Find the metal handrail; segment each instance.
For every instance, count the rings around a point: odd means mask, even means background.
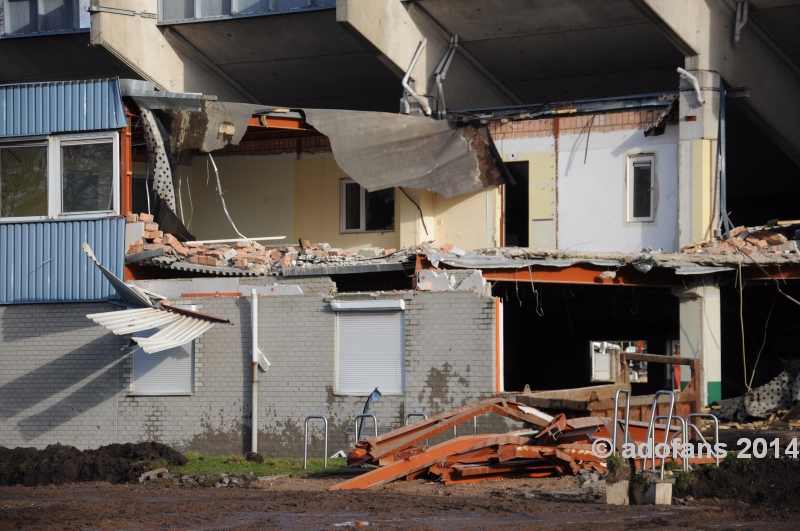
[[[328,449],[328,420],[326,416],[320,414],[318,415],[309,415],[305,418],[304,429],[304,469],[307,469],[307,458],[308,436],[308,424],[311,419],[320,419],[324,421],[324,468],[327,469]]]
[[[680,425],[680,431],[676,431],[671,437],[668,437],[669,441],[668,445],[671,446],[672,441],[680,434],[685,443],[687,430],[686,421],[678,415],[676,415],[671,419],[679,421]],[[684,458],[681,451],[682,466],[684,471],[688,471],[688,460]],[[666,459],[662,459],[661,472],[661,479],[663,479]],[[668,418],[664,415],[655,416],[655,421]],[[671,426],[667,426],[667,432],[671,431]],[[655,453],[652,458],[655,460]]]
[[[373,414],[365,413],[367,414],[359,414],[354,417],[354,424],[356,431],[355,433],[357,442],[360,438],[361,433],[360,432],[358,424],[359,419],[366,418],[372,418],[374,423],[374,429],[375,437],[379,436],[378,435],[378,422],[376,416]],[[363,420],[362,425],[363,427]]]
[[[473,435],[477,435],[477,416],[473,418]],[[453,432],[453,437],[456,438],[457,436],[457,424],[453,426],[454,434]]]
[[[612,434],[612,455],[616,455],[617,450],[616,449],[618,421],[617,418],[619,399],[621,393],[626,393],[626,404],[625,421],[623,433],[623,444],[628,442],[629,423],[630,411],[630,390],[620,388],[615,392],[614,403],[614,420]]]
[[[697,426],[688,422],[693,418],[708,418],[713,419],[714,427],[714,445],[712,449],[715,459],[715,463],[718,467],[720,462],[719,457],[716,452],[716,446],[719,442],[719,420],[715,415],[708,413],[693,413],[686,416],[686,423],[692,426],[700,438],[707,444],[707,441]]]
[[[651,410],[651,415],[646,438],[646,442],[651,445],[652,466],[652,470],[655,470],[655,438],[654,419],[657,414],[658,404],[658,397],[661,395],[666,395],[670,397],[670,404],[667,417],[668,420],[664,443],[668,443],[669,433],[669,428],[673,414],[675,402],[675,396],[673,391],[667,390],[659,390],[654,395]],[[645,454],[642,466],[643,470],[647,468],[647,454]],[[662,478],[663,480],[663,471]]]

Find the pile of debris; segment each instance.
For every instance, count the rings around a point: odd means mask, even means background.
[[[611,418],[591,417],[568,420],[562,413],[552,417],[534,408],[500,398],[491,398],[439,414],[370,439],[358,442],[348,457],[348,466],[378,466],[373,470],[335,486],[331,490],[363,489],[384,484],[404,477],[409,481],[424,477],[438,478],[446,485],[502,478],[574,476],[583,471],[605,474],[608,469],[604,458],[593,454],[592,444],[598,436],[610,440],[609,429],[613,422]],[[500,434],[485,434],[457,437],[432,447],[414,445],[479,415],[490,412],[537,426],[538,430],[529,429]]]
[[[403,262],[413,255],[439,252],[460,255],[466,253],[449,243],[438,247],[432,242],[426,242],[414,248],[402,249],[371,247],[354,252],[332,247],[327,243],[312,243],[308,238],[299,238],[299,246],[285,246],[265,247],[257,242],[244,239],[230,244],[222,243],[182,242],[172,235],[160,230],[152,215],[143,213],[126,215],[126,223],[144,223],[141,237],[131,244],[126,253],[126,263],[170,266],[177,262],[186,262],[202,266],[239,269],[255,275],[278,274],[282,269],[298,267],[331,266],[347,266],[386,262]]]
[[[684,254],[721,255],[734,255],[741,252],[746,255],[761,254],[766,255],[799,254],[796,241],[790,240],[783,235],[777,232],[763,229],[759,230],[753,229],[747,229],[744,225],[731,230],[728,238],[718,237],[705,242],[695,243],[680,250]]]

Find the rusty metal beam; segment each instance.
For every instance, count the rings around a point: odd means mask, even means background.
[[[429,467],[440,461],[447,459],[451,455],[498,444],[528,444],[533,440],[529,437],[524,437],[504,435],[475,435],[458,437],[430,448],[425,452],[407,458],[376,469],[331,487],[329,490],[344,490],[363,489],[384,484],[395,480]]]
[[[614,279],[600,277],[601,273],[606,272],[608,268],[596,266],[576,264],[572,266],[560,268],[537,266],[522,269],[484,269],[482,275],[487,281],[496,282],[527,282],[565,284],[572,284],[643,287],[679,287],[683,285],[681,279],[677,278],[673,272],[662,268],[655,268],[647,273],[641,273],[630,267],[622,267],[617,271]]]
[[[292,130],[311,129],[302,118],[288,117],[262,116],[254,116],[249,121],[247,125],[249,127],[265,129],[288,129]]]

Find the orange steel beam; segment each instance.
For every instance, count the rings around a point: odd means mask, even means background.
[[[666,287],[678,287],[683,285],[680,279],[671,272],[664,269],[655,268],[647,273],[642,273],[630,267],[623,267],[616,271],[615,279],[602,278],[601,274],[609,270],[608,268],[588,265],[575,265],[567,267],[559,268],[536,266],[530,268],[510,269],[484,269],[482,275],[487,281],[496,282],[525,282],[598,285],[615,286]]]
[[[515,402],[511,402],[501,398],[491,398],[436,415],[390,432],[358,443],[348,458],[349,465],[380,459],[384,456],[398,452],[481,414],[491,411],[503,416],[535,425],[542,426],[542,421],[531,415],[524,413]]]
[[[506,435],[479,435],[477,436],[464,436],[455,438],[430,448],[426,452],[411,456],[406,459],[383,466],[334,486],[329,489],[333,491],[340,490],[366,489],[370,487],[377,486],[393,481],[431,466],[440,461],[444,460],[453,454],[465,452],[497,444],[504,444],[512,438]],[[531,438],[523,437],[513,437],[513,439],[530,442]]]
[[[800,279],[800,268],[792,264],[777,266],[762,265],[761,268],[754,266],[752,262],[750,263],[745,262],[746,268],[743,268],[743,276],[745,280],[779,280],[777,281],[796,279]]]
[[[289,129],[293,130],[310,129],[307,127],[303,127],[304,120],[300,118],[290,117],[258,116],[253,116],[248,123],[248,127],[272,129]]]
[[[551,471],[541,472],[542,471],[505,474],[492,474],[476,477],[472,477],[461,479],[443,479],[442,482],[446,486],[458,484],[471,483],[490,480],[517,479],[526,478],[536,478],[551,477],[557,475],[556,471],[556,467],[553,466]]]
[[[498,394],[503,392],[502,385],[502,362],[501,358],[502,348],[501,340],[502,306],[500,297],[495,297],[495,362],[496,378],[495,387]]]

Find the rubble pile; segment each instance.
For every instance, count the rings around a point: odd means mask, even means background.
[[[432,242],[426,242],[414,248],[402,249],[371,247],[354,252],[332,247],[327,243],[312,243],[308,238],[300,238],[298,246],[286,246],[266,247],[255,241],[241,240],[230,244],[220,243],[182,242],[172,235],[161,231],[150,214],[127,214],[126,223],[144,223],[143,236],[129,246],[125,257],[128,262],[147,263],[165,263],[162,256],[169,257],[169,263],[180,261],[206,266],[246,270],[257,275],[278,274],[281,269],[298,267],[358,265],[364,263],[401,262],[414,255],[436,252],[465,254],[450,243],[437,246]]]
[[[789,240],[783,235],[775,231],[748,229],[743,225],[730,231],[729,238],[714,238],[710,241],[697,243],[681,249],[681,253],[691,255],[695,254],[706,255],[734,255],[741,252],[747,255],[759,254],[766,255],[778,255],[789,254],[800,255],[795,240]]]

